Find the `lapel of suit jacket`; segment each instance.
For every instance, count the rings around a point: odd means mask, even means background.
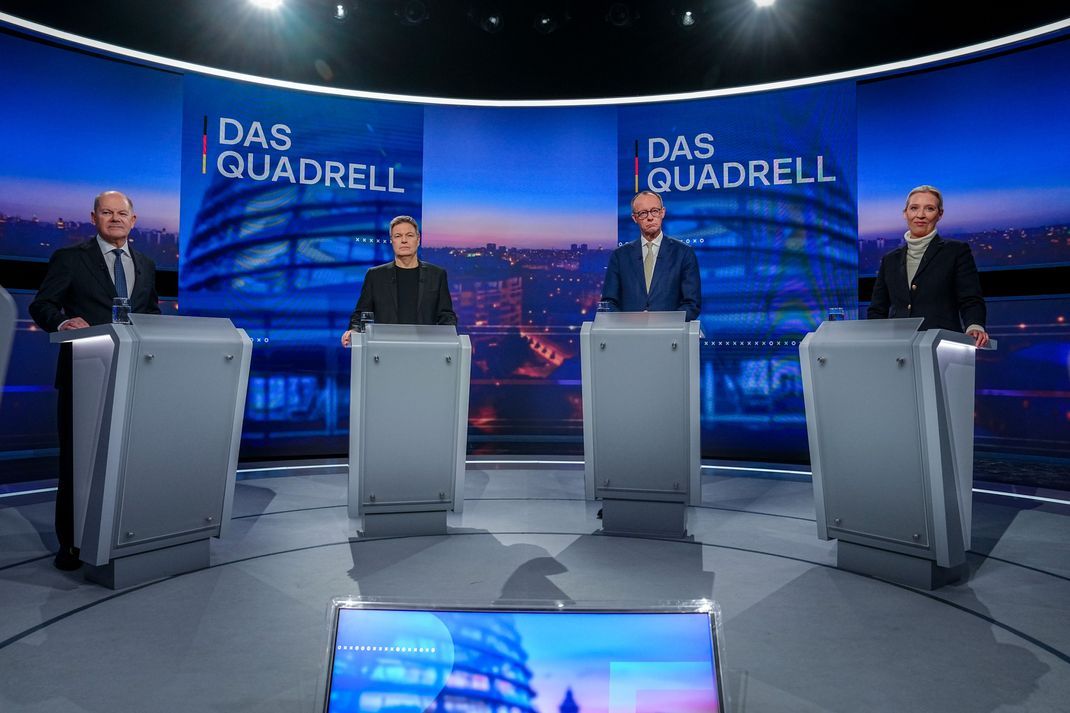
[[[890,260],[890,273],[887,277],[887,288],[891,291],[897,292],[908,287],[906,277],[906,269],[907,250],[905,245],[895,249],[894,259]]]
[[[82,254],[88,271],[110,298],[114,299],[117,295],[112,277],[109,273],[106,261],[95,237],[82,244]]]
[[[425,283],[428,273],[427,265],[421,261],[418,261],[418,290],[416,312],[419,320],[420,308],[423,302],[425,295]]]
[[[389,322],[396,322],[398,319],[398,300],[397,293],[398,289],[397,280],[397,268],[395,263],[391,262],[388,267],[389,285],[388,305],[391,307],[390,311]]]
[[[628,261],[629,268],[633,273],[633,277],[644,289],[644,293],[649,297],[649,292],[646,288],[644,265],[644,254],[643,247],[645,238],[641,237],[629,244],[631,251],[631,255]],[[653,279],[651,284],[653,287]]]
[[[132,305],[134,302],[134,295],[140,295],[148,291],[151,286],[146,275],[146,259],[144,255],[130,247],[129,242],[127,244],[134,266],[136,277],[134,283],[134,288],[130,296]]]
[[[914,278],[916,280],[926,267],[934,260],[936,255],[943,246],[945,242],[938,235],[934,235],[927,248],[924,254],[916,272]]]

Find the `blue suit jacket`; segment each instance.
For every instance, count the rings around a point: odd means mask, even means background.
[[[618,248],[611,254],[602,293],[602,301],[608,301],[617,311],[685,311],[687,320],[697,319],[701,309],[701,280],[697,258],[693,249],[684,243],[663,235],[661,249],[658,253],[649,294],[646,289],[643,266],[642,237]]]

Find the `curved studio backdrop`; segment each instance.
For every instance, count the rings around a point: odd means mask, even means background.
[[[178,295],[165,306],[171,313],[228,316],[256,341],[243,438],[243,459],[345,453],[348,424],[349,355],[338,343],[368,267],[390,260],[387,222],[400,213],[422,221],[422,258],[447,268],[461,326],[474,343],[469,446],[473,453],[577,453],[582,449],[578,327],[593,316],[610,250],[637,236],[627,201],[638,188],[664,194],[667,234],[691,243],[699,255],[703,281],[702,426],[703,457],[785,462],[808,460],[797,344],[833,306],[859,309],[859,283],[874,274],[880,256],[903,238],[902,201],[908,188],[927,182],[942,187],[948,204],[941,234],[970,241],[982,271],[1024,270],[1070,264],[1070,79],[1070,43],[1064,30],[940,64],[782,87],[662,100],[521,105],[394,99],[297,89],[118,57],[102,49],[46,44],[11,26],[0,37],[0,92],[21,98],[0,115],[0,131],[12,139],[0,173],[0,258],[43,262],[54,249],[90,237],[89,200],[102,188],[119,187],[134,198],[139,218],[134,242],[165,270],[178,270]],[[1065,324],[1070,298],[1062,293],[990,298],[990,327],[1002,350],[979,361],[977,415],[979,449],[1070,457],[1070,355]],[[54,447],[53,351],[46,338],[22,319],[0,413],[0,447],[9,454],[42,454]],[[31,291],[15,292],[24,318]],[[102,88],[120,100],[101,102]]]

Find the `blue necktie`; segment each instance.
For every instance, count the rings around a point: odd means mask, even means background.
[[[115,257],[114,276],[114,281],[117,297],[124,298],[129,298],[125,271],[122,261],[123,250],[117,248],[111,251]]]

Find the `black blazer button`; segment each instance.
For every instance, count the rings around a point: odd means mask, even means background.
[[[916,284],[912,284],[911,286],[911,290],[917,290],[917,286]]]
[[[907,310],[909,311],[912,307],[912,305],[910,304],[907,305]]]

